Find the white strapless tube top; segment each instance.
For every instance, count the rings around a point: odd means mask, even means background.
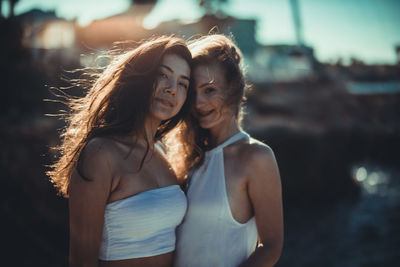
[[[104,260],[117,260],[146,257],[158,255],[170,252],[175,249],[175,229],[181,222],[186,212],[187,204],[185,195],[178,184],[165,187],[158,188],[139,193],[130,197],[107,204],[104,217],[104,224],[99,259]]]

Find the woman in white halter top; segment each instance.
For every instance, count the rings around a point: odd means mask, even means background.
[[[246,85],[240,65],[241,53],[231,40],[223,35],[216,34],[203,37],[193,41],[189,46],[192,53],[194,64],[192,71],[196,93],[194,112],[199,127],[196,131],[196,143],[201,149],[200,153],[193,152],[199,161],[189,174],[187,191],[188,211],[177,231],[177,245],[174,262],[174,266],[183,267],[202,267],[269,266],[274,265],[279,259],[283,243],[283,216],[281,194],[281,183],[277,165],[272,150],[266,145],[252,138],[240,129],[241,105]]]
[[[170,130],[183,124],[191,108],[189,87],[191,55],[185,42],[179,38],[166,36],[153,39],[117,54],[111,54],[111,62],[91,85],[85,97],[71,101],[71,112],[67,118],[67,126],[61,147],[61,156],[55,164],[49,174],[60,193],[69,198],[70,222],[70,266],[171,266],[175,247],[175,230],[182,220],[187,208],[186,198],[178,183],[176,176],[157,142],[162,138],[167,138]]]

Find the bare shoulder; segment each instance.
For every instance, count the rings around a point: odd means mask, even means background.
[[[86,176],[90,179],[92,176],[99,177],[101,173],[107,174],[108,177],[110,177],[109,175],[112,171],[117,153],[117,150],[114,143],[110,140],[106,138],[97,137],[90,140],[84,148],[81,153],[79,162],[82,174]]]
[[[249,142],[243,143],[240,146],[239,153],[240,157],[248,177],[255,179],[265,179],[265,177],[269,177],[271,179],[280,179],[277,173],[278,169],[274,153],[272,149],[267,145],[256,139],[250,138]],[[273,174],[271,175],[265,175],[267,174]]]
[[[240,152],[239,152],[242,158],[242,160],[248,164],[252,165],[261,163],[265,164],[267,162],[271,161],[275,161],[275,158],[273,150],[267,145],[256,139],[252,138],[250,138],[249,142],[240,144]]]
[[[101,161],[108,160],[112,160],[112,156],[114,156],[116,152],[116,148],[115,145],[112,140],[105,138],[100,137],[96,137],[96,138],[91,139],[87,144],[82,151],[81,155],[85,160],[86,161],[95,161],[99,160]]]

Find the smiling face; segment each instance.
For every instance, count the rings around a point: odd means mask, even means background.
[[[226,105],[227,94],[228,86],[223,69],[218,64],[212,64],[210,65],[199,65],[195,67],[193,73],[195,84],[196,94],[195,115],[197,118],[201,127],[205,129],[216,130],[222,129],[234,120],[234,113],[232,109]]]
[[[175,116],[180,110],[185,102],[189,85],[190,71],[189,63],[181,57],[175,54],[166,54],[163,58],[162,62],[159,68],[157,78],[155,84],[155,88],[150,109],[150,113],[153,118],[161,121],[169,119]]]

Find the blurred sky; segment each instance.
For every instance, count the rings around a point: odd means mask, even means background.
[[[309,45],[314,47],[317,58],[322,61],[335,61],[341,56],[346,63],[352,55],[368,63],[396,63],[395,45],[400,45],[400,0],[298,0],[302,19],[304,40]],[[223,6],[223,10],[227,13],[242,18],[254,18],[258,20],[257,27],[257,39],[261,44],[294,43],[295,37],[289,0],[229,0]],[[15,13],[19,14],[36,7],[45,10],[55,10],[58,16],[70,19],[77,18],[79,22],[84,25],[95,19],[99,19],[122,12],[130,5],[130,0],[21,0],[17,3]],[[204,11],[199,8],[198,0],[159,0],[157,5],[145,21],[145,26],[149,28],[155,27],[159,22],[174,19],[181,19],[185,21],[192,21],[202,16]],[[8,6],[8,1],[3,1],[3,12],[7,14]]]

